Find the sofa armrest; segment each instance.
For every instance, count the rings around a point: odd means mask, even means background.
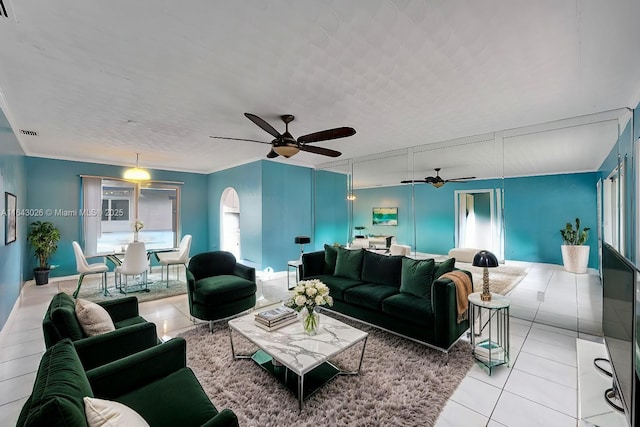
[[[196,281],[195,277],[191,271],[187,268],[186,271],[187,284],[189,293],[193,292],[195,289],[195,281]]]
[[[446,348],[458,338],[460,334],[458,333],[461,327],[468,328],[468,319],[459,325],[457,324],[457,307],[456,284],[450,279],[444,278],[434,280],[432,287],[432,308],[434,313],[435,325],[436,345]],[[471,279],[471,273],[463,270],[468,275]]]
[[[164,343],[90,370],[86,372],[93,392],[96,397],[111,400],[165,377],[174,372],[186,367],[186,341],[182,338],[174,338]]]
[[[255,268],[246,266],[237,262],[234,268],[233,274],[237,276],[256,283],[256,279]]]
[[[304,253],[302,256],[302,279],[305,279],[309,277],[316,276],[324,274],[325,252],[323,251],[314,251],[316,252]]]
[[[135,296],[131,296],[112,300],[102,301],[98,303],[101,306],[107,311],[114,322],[116,322],[135,317],[139,315],[138,301]]]
[[[230,409],[224,409],[215,416],[201,426],[202,427],[238,427],[239,425],[237,417]]]
[[[74,345],[85,370],[91,369],[157,345],[158,341],[157,333],[155,324],[151,322],[145,322],[125,327],[106,333],[74,341]]]

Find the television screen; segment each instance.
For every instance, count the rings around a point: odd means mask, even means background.
[[[398,226],[398,207],[374,207],[372,215],[372,225],[377,225]]]
[[[635,317],[635,292],[637,276],[637,270],[634,265],[612,247],[606,243],[603,247],[602,271],[603,293],[603,304],[602,323],[604,339],[614,375],[614,387],[617,391],[617,396],[621,401],[625,414],[631,425],[634,417],[634,410],[635,355],[634,331]]]

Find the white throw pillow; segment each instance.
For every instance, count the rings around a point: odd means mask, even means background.
[[[93,336],[116,330],[114,324],[109,314],[104,308],[97,304],[87,300],[81,299],[77,299],[76,302],[75,311],[80,324],[87,336]]]
[[[85,410],[87,421],[89,427],[114,427],[118,426],[129,427],[149,427],[149,425],[137,412],[123,404],[118,402],[88,397],[84,397]]]

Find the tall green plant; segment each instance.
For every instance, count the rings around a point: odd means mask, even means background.
[[[57,249],[57,244],[60,239],[60,233],[53,223],[46,221],[35,221],[30,225],[30,229],[27,238],[28,242],[33,248],[35,257],[39,260],[39,269],[49,269],[48,259]]]
[[[568,245],[583,245],[588,238],[588,232],[590,229],[588,226],[580,230],[580,219],[576,217],[575,222],[576,228],[574,229],[571,223],[567,222],[565,228],[560,230],[561,235],[563,240],[563,244]]]

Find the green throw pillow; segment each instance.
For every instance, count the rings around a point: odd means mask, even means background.
[[[431,299],[431,287],[434,277],[435,264],[434,259],[416,260],[406,257],[402,259],[402,267],[400,291],[424,298]]]
[[[438,279],[442,275],[447,273],[453,271],[455,266],[455,258],[450,258],[446,260],[435,264],[434,280]]]
[[[325,254],[324,258],[325,266],[324,273],[329,274],[334,274],[337,258],[337,247],[332,246],[325,244],[324,245]]]
[[[352,250],[338,247],[337,250],[337,257],[334,275],[337,276],[359,280],[361,279],[361,274],[364,249]]]

